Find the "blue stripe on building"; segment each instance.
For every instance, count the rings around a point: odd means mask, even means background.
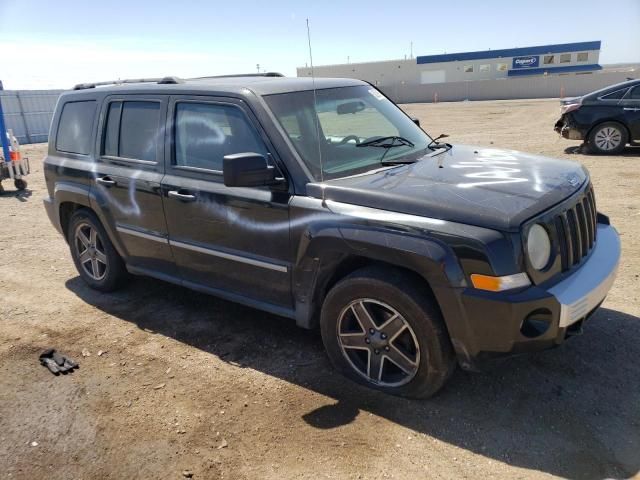
[[[590,64],[588,65],[577,65],[560,67],[540,68],[517,69],[509,70],[508,72],[508,76],[513,76],[536,75],[543,74],[546,72],[550,74],[565,73],[571,72],[590,71],[601,70],[602,66],[598,64]]]
[[[583,42],[563,44],[557,44],[509,49],[479,51],[437,55],[421,56],[416,56],[417,64],[422,64],[488,59],[493,59],[503,57],[510,57],[534,55],[540,55],[560,53],[579,52],[595,50],[600,50],[601,46],[601,41],[593,41],[591,42]]]

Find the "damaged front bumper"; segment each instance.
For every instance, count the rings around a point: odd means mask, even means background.
[[[585,138],[584,132],[579,129],[572,123],[570,119],[564,115],[555,123],[554,130],[564,138],[572,140],[584,140]]]

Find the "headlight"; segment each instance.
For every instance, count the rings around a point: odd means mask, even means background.
[[[544,269],[549,263],[551,252],[551,244],[549,236],[545,228],[539,224],[534,224],[529,230],[527,236],[527,253],[531,264],[535,269],[540,270]]]

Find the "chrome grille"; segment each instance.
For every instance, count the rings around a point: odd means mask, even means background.
[[[574,204],[561,213],[554,219],[554,223],[558,238],[561,256],[562,271],[566,271],[581,261],[592,249],[596,240],[597,226],[597,214],[594,191],[590,185],[582,197]]]

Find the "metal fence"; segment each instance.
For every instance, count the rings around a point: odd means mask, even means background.
[[[460,82],[414,85],[397,84],[379,87],[397,103],[409,103],[443,101],[525,99],[540,98],[550,98],[578,96],[606,86],[624,81],[631,72],[602,72],[586,75],[556,75]],[[20,144],[46,142],[53,113],[58,97],[63,90],[0,90],[0,99],[4,110],[6,127],[13,130]],[[638,71],[632,73],[638,76]]]
[[[397,103],[411,103],[440,101],[495,100],[550,98],[579,96],[604,87],[625,81],[629,76],[639,77],[638,72],[600,72],[602,73],[540,76],[486,80],[415,85],[397,84],[378,87],[387,95]]]
[[[58,98],[62,90],[0,90],[0,98],[4,112],[6,128],[11,129],[18,140],[22,144],[45,142],[48,140],[49,129],[54,109]]]

